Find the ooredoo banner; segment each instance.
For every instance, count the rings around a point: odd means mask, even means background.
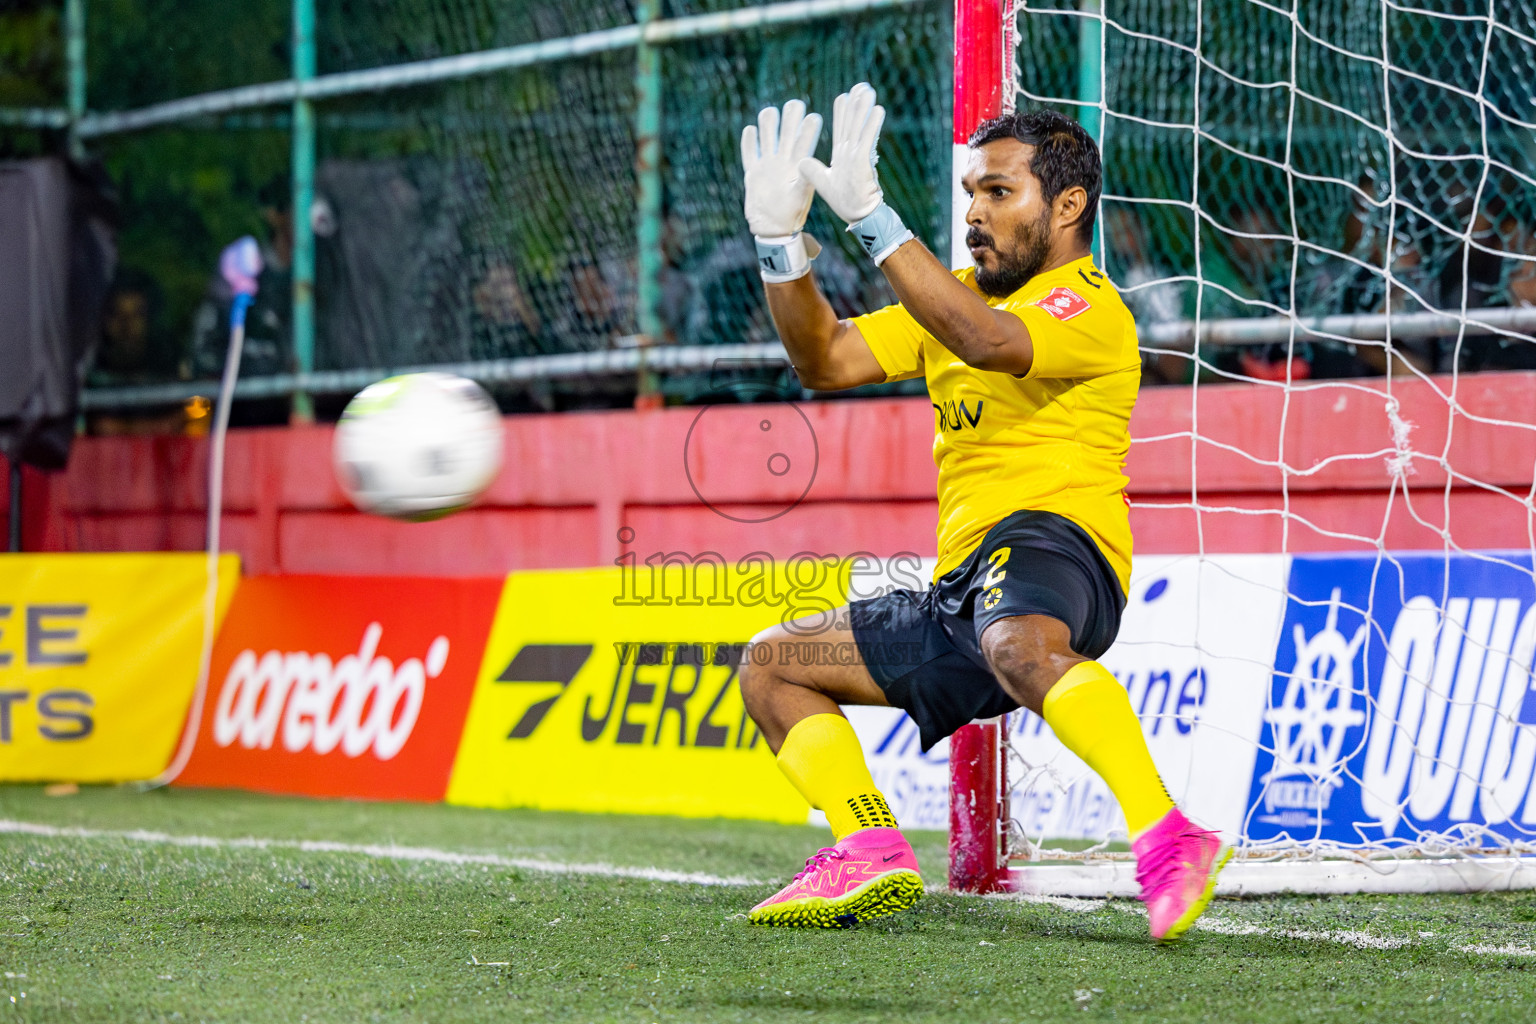
[[[280,576],[248,579],[238,593],[219,636],[194,752],[177,785],[225,787],[320,796],[430,801],[442,800],[502,584],[502,580],[356,577]]]
[[[106,782],[151,778],[165,767],[184,721],[195,682],[204,629],[207,560],[203,554],[46,554],[42,555],[0,555],[0,780]],[[220,558],[216,615],[222,616],[239,579],[238,558],[229,554]]]

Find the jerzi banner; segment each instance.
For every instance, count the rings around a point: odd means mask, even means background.
[[[448,791],[448,802],[481,806],[526,806],[560,810],[713,816],[805,822],[808,806],[781,775],[762,737],[745,711],[736,675],[744,646],[758,631],[786,617],[829,613],[844,600],[837,559],[808,559],[793,563],[707,564],[625,565],[615,569],[514,574],[507,581]],[[838,653],[807,644],[807,657],[835,657]]]
[[[215,647],[208,691],[192,757],[176,784],[338,797],[432,801],[442,799],[502,583],[500,579],[444,579],[279,576],[248,579],[237,595]]]
[[[195,683],[203,635],[207,564],[203,554],[47,554],[43,555],[0,555],[0,780],[106,782],[151,778],[165,767],[182,726]],[[239,577],[237,556],[220,558],[217,614],[223,616]]]

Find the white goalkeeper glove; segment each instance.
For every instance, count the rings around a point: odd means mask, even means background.
[[[830,167],[810,156],[799,161],[799,170],[837,215],[849,223],[849,228],[878,266],[902,244],[914,237],[891,207],[884,204],[876,170],[878,139],[886,111],[875,102],[875,90],[867,83],[860,83],[836,98],[833,115],[833,147]]]
[[[808,254],[805,238],[800,234],[815,192],[800,170],[800,162],[814,151],[823,124],[820,114],[806,114],[805,104],[798,99],[785,102],[782,112],[771,105],[760,110],[757,124],[744,127],[741,140],[745,187],[744,209],[748,224],[755,237],[763,280],[775,282],[791,281],[807,274],[813,253]]]

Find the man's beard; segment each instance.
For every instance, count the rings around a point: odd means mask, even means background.
[[[1049,257],[1051,212],[1048,207],[1036,222],[1019,224],[1012,233],[1012,248],[1006,252],[996,247],[992,239],[973,226],[967,233],[967,246],[984,245],[992,249],[997,257],[997,267],[988,271],[979,262],[976,267],[975,281],[982,293],[991,297],[1005,297],[1015,292],[1040,271]]]

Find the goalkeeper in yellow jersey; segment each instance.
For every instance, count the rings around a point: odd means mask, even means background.
[[[1098,148],[1079,124],[1049,110],[1003,115],[976,129],[963,177],[972,268],[950,273],[883,202],[874,163],[884,111],[864,83],[836,98],[830,165],[812,158],[822,121],[797,101],[764,109],[742,135],[746,209],[774,322],[803,385],[822,391],[925,376],[935,414],[934,460],[938,468],[938,560],[933,587],[853,602],[825,629],[808,619],[764,631],[741,666],[745,704],[795,787],[827,816],[837,842],[813,856],[791,884],[750,911],[756,924],[842,926],[910,907],[924,891],[913,853],[867,769],[858,740],[838,705],[898,706],[916,720],[925,750],[966,723],[1024,707],[1044,717],[1062,743],[1104,778],[1125,813],[1154,939],[1177,939],[1205,909],[1226,856],[1216,834],[1196,827],[1175,807],[1162,784],[1125,690],[1096,660],[1113,643],[1126,600],[1132,549],[1123,469],[1141,370],[1134,321],[1114,287],[1095,266],[1089,249],[1103,178]],[[817,246],[800,230],[818,192],[884,272],[900,303],[851,320],[839,320],[810,273]],[[807,639],[859,650],[858,665],[823,665],[793,654]]]

